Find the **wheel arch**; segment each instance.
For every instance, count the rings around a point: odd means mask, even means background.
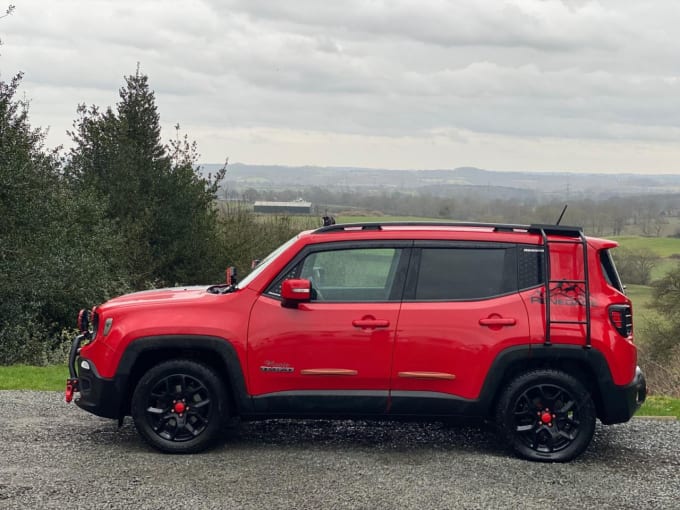
[[[494,361],[489,371],[480,395],[483,416],[488,417],[492,416],[503,389],[515,378],[521,374],[532,370],[545,369],[559,370],[576,378],[587,388],[591,395],[599,418],[608,416],[608,407],[603,395],[607,386],[612,384],[611,374],[604,356],[598,351],[573,345],[555,345],[545,346],[528,345],[509,348],[501,352]]]
[[[164,361],[172,359],[189,359],[203,363],[211,368],[219,375],[226,387],[230,408],[235,410],[235,415],[250,409],[250,401],[248,397],[241,363],[234,347],[228,340],[219,337],[190,335],[166,335],[158,336],[141,337],[132,341],[125,350],[117,370],[118,385],[121,396],[119,417],[129,415],[131,397],[140,378],[152,367]]]

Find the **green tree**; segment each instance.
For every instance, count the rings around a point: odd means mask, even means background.
[[[652,270],[658,265],[660,258],[656,253],[649,249],[645,248],[633,249],[621,248],[617,248],[614,252],[617,268],[623,284],[633,284],[648,285],[651,280]]]
[[[659,391],[680,397],[680,264],[659,280],[654,283],[654,296],[653,307],[660,314],[647,322],[643,330],[644,344],[640,346],[641,363],[647,371],[649,376],[650,386]]]
[[[62,329],[74,324],[75,311],[84,305],[91,305],[127,288],[124,275],[117,262],[122,250],[122,242],[105,219],[99,202],[92,196],[70,187],[62,177],[58,150],[47,150],[44,145],[45,135],[42,130],[32,128],[29,122],[27,101],[15,99],[22,75],[18,75],[9,82],[0,81],[0,364],[19,362],[39,363],[49,361],[53,355],[58,355],[59,340]]]
[[[115,111],[110,107],[102,112],[95,106],[78,106],[79,115],[70,134],[74,142],[66,172],[72,180],[95,192],[106,201],[107,217],[116,222],[127,241],[128,248],[127,265],[135,288],[143,288],[150,284],[161,285],[212,281],[221,275],[225,262],[221,252],[216,212],[213,205],[218,182],[224,177],[226,166],[214,177],[204,178],[196,167],[197,152],[195,143],[190,143],[187,137],[178,137],[167,146],[161,142],[160,118],[155,101],[154,92],[150,89],[147,76],[141,73],[138,68],[136,74],[125,77],[125,86],[120,89]]]

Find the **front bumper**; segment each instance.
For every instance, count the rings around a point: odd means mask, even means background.
[[[647,389],[645,376],[639,366],[636,368],[635,375],[632,382],[625,386],[617,386],[611,383],[608,388],[602,389],[602,409],[600,415],[600,420],[605,424],[623,423],[629,420],[639,408],[645,400],[647,395]]]
[[[99,416],[107,418],[120,419],[121,410],[120,401],[120,392],[115,380],[106,378],[100,376],[93,361],[79,357],[80,347],[83,341],[87,339],[85,335],[80,335],[74,339],[69,356],[69,378],[66,385],[65,401],[69,402],[73,399],[80,408]]]

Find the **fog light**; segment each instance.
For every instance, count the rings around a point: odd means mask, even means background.
[[[85,360],[81,360],[81,361],[80,365],[82,369],[86,370],[90,370],[91,367],[90,366],[89,362]]]

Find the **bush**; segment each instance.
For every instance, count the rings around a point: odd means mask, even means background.
[[[651,388],[654,392],[680,396],[680,265],[667,273],[665,277],[654,283],[654,291],[653,308],[658,315],[648,318],[645,326],[641,331],[640,338],[644,339],[640,346],[640,362],[648,374]]]
[[[658,265],[660,258],[655,252],[646,248],[630,249],[619,247],[613,253],[618,271],[622,281],[625,284],[633,284],[648,285],[651,280],[652,270]]]
[[[219,223],[224,247],[224,268],[236,265],[239,276],[244,276],[250,271],[252,260],[263,258],[276,248],[303,230],[320,227],[320,222],[319,218],[282,215],[257,215],[251,212],[242,204],[227,204],[222,207]]]
[[[0,82],[0,214],[0,364],[24,363],[43,364],[53,360],[62,350],[62,330],[73,323],[78,308],[89,306],[128,288],[124,263],[125,246],[110,222],[104,220],[102,199],[70,187],[63,178],[58,154],[44,147],[44,132],[31,127],[28,118],[28,103],[14,98],[21,79],[18,75],[10,83]]]

